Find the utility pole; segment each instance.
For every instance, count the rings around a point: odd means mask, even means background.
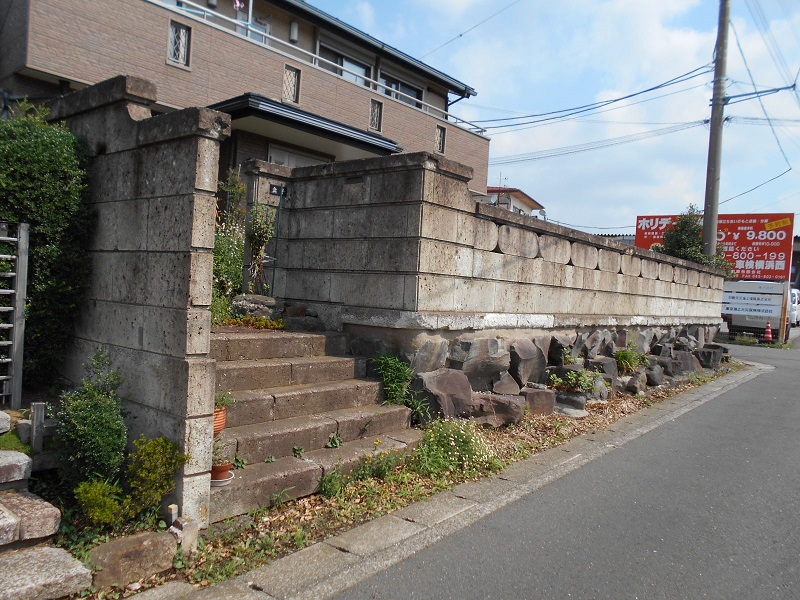
[[[716,252],[718,220],[719,190],[722,146],[722,138],[724,119],[723,113],[726,102],[725,91],[727,48],[730,8],[730,0],[720,0],[718,31],[715,52],[714,84],[712,102],[706,184],[703,226],[703,253],[707,256],[713,256]]]

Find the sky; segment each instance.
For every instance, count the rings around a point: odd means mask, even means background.
[[[717,0],[443,0],[309,0],[313,5],[478,90],[477,96],[454,105],[452,114],[487,127],[516,123],[512,121],[484,121],[552,112],[619,98],[647,90],[690,72],[700,73],[694,78],[566,119],[490,130],[485,134],[491,138],[489,184],[520,188],[546,207],[547,219],[595,234],[634,234],[637,215],[680,214],[692,204],[703,209],[709,129],[705,124],[665,134],[658,131],[709,119],[719,7]],[[724,116],[734,118],[724,127],[719,213],[796,213],[800,212],[800,94],[788,90],[727,105]],[[732,0],[727,63],[727,96],[792,85],[800,68],[800,3],[795,0]],[[491,162],[504,157],[567,148],[567,155],[492,166]],[[575,153],[570,147],[627,136],[646,138]],[[795,223],[795,235],[800,234],[800,222]]]

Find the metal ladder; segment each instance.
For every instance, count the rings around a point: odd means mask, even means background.
[[[0,404],[5,404],[10,400],[10,408],[17,409],[21,408],[22,392],[23,349],[29,242],[29,224],[0,222]]]

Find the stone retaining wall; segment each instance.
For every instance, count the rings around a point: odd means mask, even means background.
[[[556,332],[579,336],[605,330],[611,335],[655,328],[666,331],[692,326],[715,327],[720,323],[722,272],[476,202],[467,189],[471,169],[425,152],[294,169],[285,208],[273,295],[313,308],[330,328],[346,330],[355,341],[371,340],[413,356],[426,342],[491,336],[504,340]]]

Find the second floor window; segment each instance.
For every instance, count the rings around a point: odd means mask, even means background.
[[[191,28],[185,25],[172,21],[170,23],[170,33],[168,53],[168,58],[170,62],[185,66],[189,66],[190,48]]]
[[[384,93],[400,101],[411,105],[421,109],[421,104],[415,100],[421,101],[423,97],[422,90],[384,73],[382,72],[379,80],[383,87]]]
[[[327,70],[337,74],[348,80],[361,85],[367,85],[366,79],[370,77],[371,71],[370,67],[325,46],[320,46],[319,56],[325,61],[319,61],[319,66]]]
[[[370,119],[369,128],[380,132],[382,128],[382,114],[383,104],[375,99],[370,99]]]

